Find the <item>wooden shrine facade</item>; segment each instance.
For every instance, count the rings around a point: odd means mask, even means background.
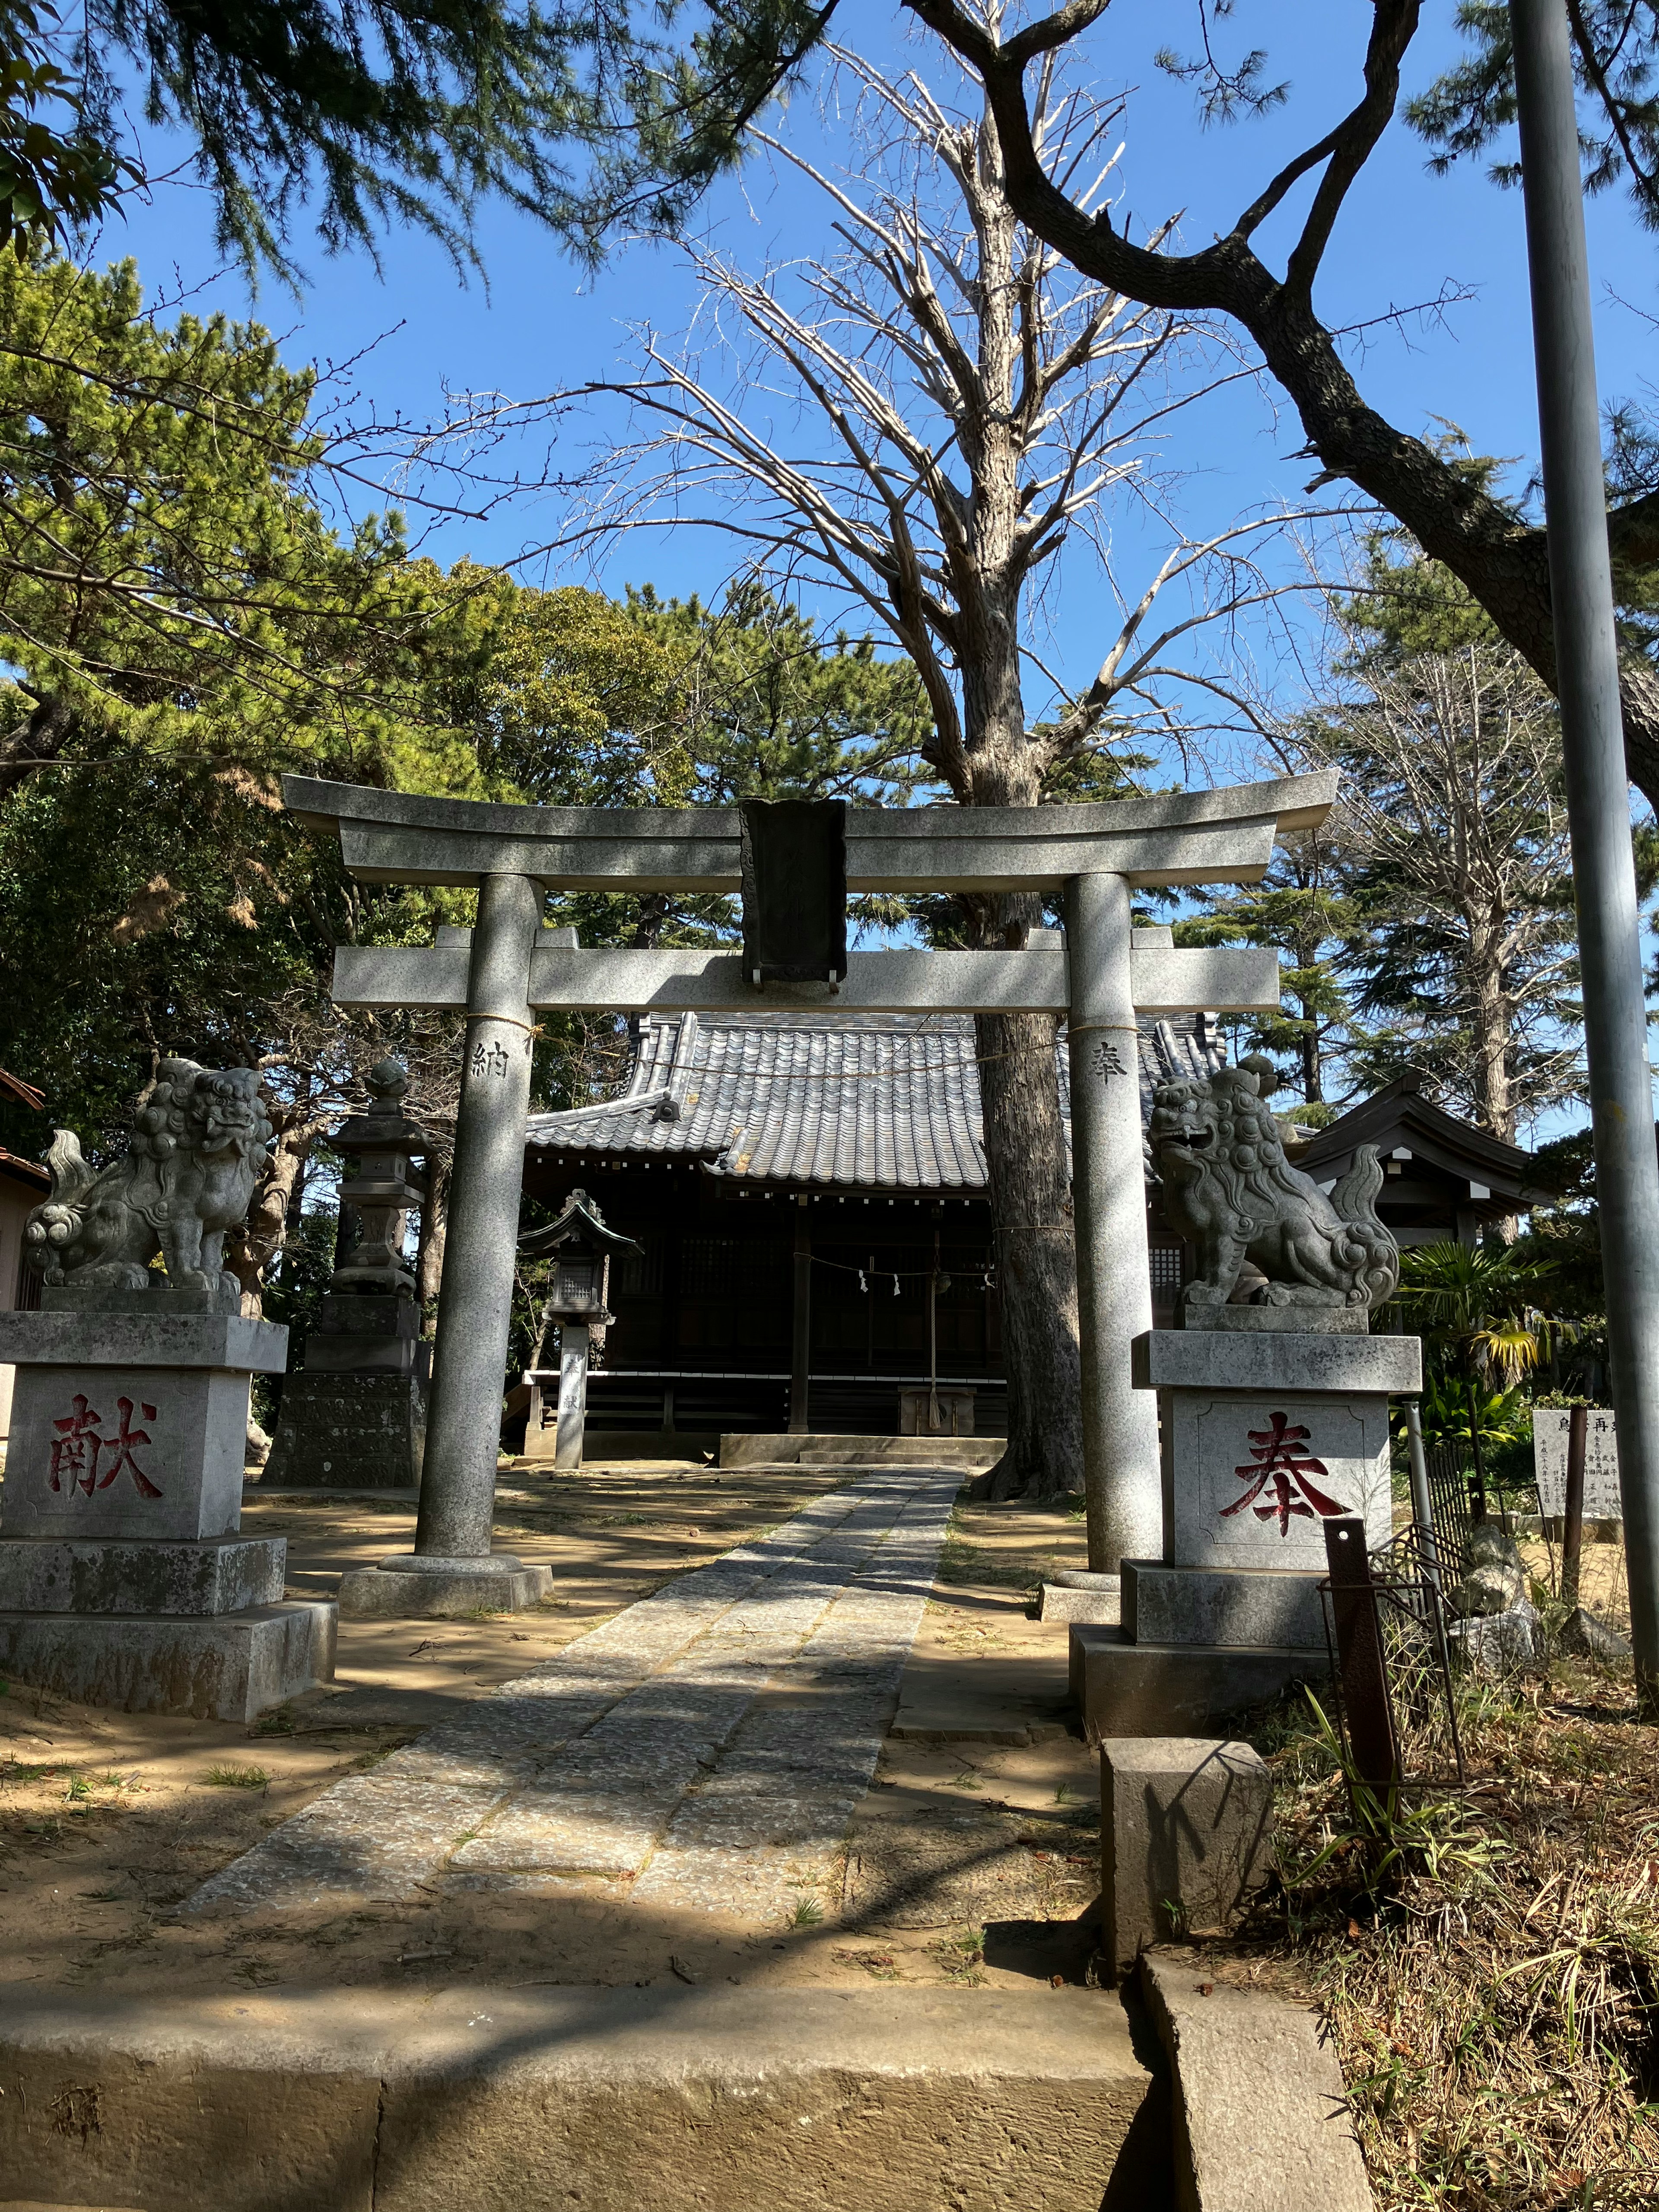
[[[878,1433],[931,1425],[934,1398],[945,1432],[1001,1434],[1007,1401],[971,1021],[942,1015],[825,1016],[757,1013],[644,1017],[627,1092],[601,1106],[529,1118],[526,1195],[556,1211],[580,1187],[642,1249],[612,1263],[609,1304],[615,1318],[587,1381],[590,1431],[660,1437],[668,1450],[704,1445],[724,1431]],[[1218,1061],[1212,1024],[1200,1016],[1143,1024],[1139,1046],[1144,1109],[1157,1082],[1205,1073]],[[1157,1212],[1154,1191],[1149,1231],[1154,1315],[1168,1327],[1184,1270],[1183,1248]],[[544,1448],[554,1420],[551,1382],[535,1392]]]

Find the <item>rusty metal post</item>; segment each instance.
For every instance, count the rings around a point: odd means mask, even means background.
[[[1565,1603],[1576,1607],[1579,1601],[1588,1430],[1588,1407],[1577,1404],[1570,1409],[1567,1440],[1564,1514],[1561,1594]]]
[[[1414,1397],[1407,1400],[1406,1408],[1410,1484],[1414,1521],[1419,1532],[1420,1547],[1431,1581],[1438,1590],[1441,1582],[1441,1570],[1421,1424],[1419,1401]]]
[[[1380,1794],[1394,1787],[1400,1780],[1401,1761],[1389,1690],[1386,1660],[1363,1517],[1345,1516],[1326,1519],[1324,1528],[1339,1680],[1355,1778]]]

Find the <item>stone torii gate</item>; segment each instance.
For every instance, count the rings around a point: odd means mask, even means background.
[[[425,948],[339,947],[332,995],[342,1006],[464,1011],[466,1028],[441,1297],[415,1554],[385,1561],[384,1612],[522,1601],[517,1590],[471,1578],[531,1574],[491,1547],[501,1389],[508,1338],[535,1016],[547,1011],[700,1011],[776,1006],[854,1012],[1050,1012],[1067,1019],[1090,1567],[1115,1573],[1121,1558],[1161,1556],[1163,1518],[1156,1406],[1131,1383],[1130,1343],[1152,1326],[1136,1041],[1138,1015],[1273,1010],[1279,1004],[1278,958],[1271,950],[1174,950],[1162,933],[1131,930],[1133,889],[1260,881],[1279,835],[1322,823],[1336,797],[1334,771],[1117,803],[1013,808],[846,811],[844,892],[1036,891],[1064,897],[1065,950],[842,952],[841,980],[757,983],[744,953],[576,949],[541,927],[548,891],[738,893],[750,858],[739,809],[609,810],[518,806],[393,793],[291,775],[283,779],[284,803],[303,824],[337,834],[344,865],[361,881],[476,889],[479,906],[469,943]]]

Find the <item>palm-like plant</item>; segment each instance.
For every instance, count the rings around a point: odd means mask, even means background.
[[[1464,1398],[1475,1476],[1477,1518],[1486,1516],[1486,1482],[1480,1402],[1483,1389],[1512,1389],[1540,1360],[1543,1319],[1528,1302],[1528,1291],[1550,1271],[1541,1262],[1520,1260],[1505,1249],[1449,1241],[1409,1248],[1402,1254],[1401,1279],[1395,1298],[1408,1326],[1419,1330],[1451,1388]]]

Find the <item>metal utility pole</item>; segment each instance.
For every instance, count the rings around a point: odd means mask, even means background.
[[[1533,315],[1555,647],[1581,957],[1594,1146],[1638,1695],[1645,1718],[1659,1721],[1659,1184],[1613,599],[1571,51],[1565,0],[1510,0]]]

